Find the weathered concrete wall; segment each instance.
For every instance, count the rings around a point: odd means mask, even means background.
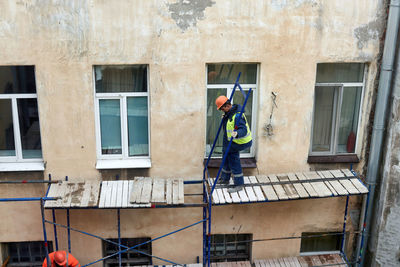
[[[378,202],[378,211],[376,216],[377,222],[377,228],[378,232],[372,237],[375,244],[373,250],[373,260],[372,264],[376,266],[399,266],[400,262],[400,172],[400,57],[397,55],[397,61],[395,65],[395,71],[392,96],[390,100],[392,104],[390,112],[387,133],[383,167],[383,172]]]
[[[362,116],[357,151],[361,161],[355,168],[361,171],[364,164],[368,116],[370,109],[376,70],[380,34],[383,26],[383,1],[363,0],[315,0],[199,1],[179,0],[159,1],[77,0],[65,1],[23,0],[25,1],[0,1],[0,65],[35,65],[42,144],[46,169],[39,179],[51,173],[54,178],[61,178],[112,179],[117,172],[125,179],[137,174],[149,176],[199,178],[202,174],[205,144],[206,64],[220,62],[256,62],[260,64],[258,96],[258,126],[253,130],[256,144],[258,169],[247,172],[264,174],[308,170],[317,166],[307,164],[311,127],[316,64],[320,62],[368,62],[368,74],[362,107]],[[152,169],[147,170],[129,170],[99,171],[95,169],[96,159],[93,66],[103,64],[149,64],[151,152]],[[243,229],[253,232],[255,236],[280,236],[315,229],[337,229],[341,228],[342,210],[329,207],[343,206],[341,199],[291,202],[282,204],[219,208],[215,222],[216,232],[230,232],[241,223]],[[0,241],[42,240],[40,216],[37,204],[0,204],[0,214],[10,214],[0,221]],[[154,235],[167,232],[173,225],[198,219],[198,213],[185,209],[170,211],[140,211],[144,216],[134,216],[135,211],[126,212],[125,216],[143,227],[137,232],[128,227],[126,234]],[[73,211],[74,225],[110,236],[116,236],[114,211]],[[191,251],[176,249],[173,256],[183,262],[192,262],[199,253],[201,230],[190,231]],[[43,194],[43,187],[2,186],[0,190],[2,196],[30,196]],[[278,92],[278,108],[274,113],[274,137],[264,137],[262,127],[268,121],[271,108],[270,91]],[[73,245],[78,252],[89,248],[93,254],[85,253],[80,254],[84,264],[100,253],[100,243],[85,243],[95,241],[82,241],[82,245]],[[254,256],[260,256],[264,252],[272,256],[281,255],[282,251],[263,247],[257,244],[254,248]],[[20,179],[30,174],[9,173],[0,174],[1,178]],[[304,219],[301,225],[291,225],[295,216],[283,210],[289,210]],[[168,218],[157,230],[148,224],[161,223],[160,218]],[[169,252],[154,244],[154,251],[165,255]],[[298,252],[298,244],[290,243],[290,253]],[[225,224],[232,213],[237,219]],[[23,213],[29,227],[19,218]],[[259,222],[267,222],[273,221],[267,228]],[[187,248],[177,240],[174,246]],[[324,165],[323,168],[334,168],[338,165]],[[333,212],[324,216],[319,215],[329,211]],[[248,218],[254,215],[257,220]]]

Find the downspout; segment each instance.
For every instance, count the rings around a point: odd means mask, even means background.
[[[384,47],[377,97],[375,109],[373,126],[368,164],[367,168],[366,181],[370,189],[369,198],[372,203],[368,205],[363,204],[361,216],[365,215],[365,231],[360,235],[357,246],[356,257],[360,256],[360,251],[363,251],[358,263],[359,266],[364,266],[365,262],[365,256],[367,247],[372,245],[368,243],[368,238],[371,232],[371,224],[373,216],[373,210],[375,201],[374,197],[380,163],[382,148],[385,126],[387,118],[387,107],[391,105],[388,104],[391,89],[393,68],[395,57],[397,38],[399,28],[400,8],[400,0],[391,0],[389,10]],[[360,221],[364,221],[362,217]],[[360,241],[364,238],[363,242]]]

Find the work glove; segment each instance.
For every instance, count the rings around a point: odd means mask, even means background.
[[[232,131],[231,137],[232,136],[234,138],[236,138],[238,133],[236,132],[238,131]]]

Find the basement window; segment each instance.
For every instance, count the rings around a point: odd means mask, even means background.
[[[149,113],[148,72],[147,65],[107,65],[107,66],[94,66],[95,86],[96,139],[97,149],[97,169],[147,168],[151,167],[150,158],[150,148]]]
[[[136,248],[136,250],[130,250],[121,254],[121,266],[133,266],[148,265],[152,265],[152,259],[151,257],[152,253],[151,242],[150,242]],[[121,238],[121,244],[127,247],[131,247],[152,240],[149,238]],[[103,242],[103,257],[117,253],[119,250],[117,245],[104,241]],[[119,267],[119,254],[112,257],[104,260],[104,267]],[[113,242],[118,243],[118,239],[108,239]],[[121,247],[121,251],[126,248]],[[146,254],[139,253],[138,251],[145,253]]]
[[[247,93],[251,87],[252,91],[249,97],[244,112],[249,125],[252,130],[252,136],[256,136],[253,129],[256,129],[257,96],[258,80],[258,64],[254,63],[220,63],[216,64],[207,64],[207,95],[206,118],[206,153],[205,157],[208,157],[209,155],[221,121],[221,111],[217,110],[215,103],[216,98],[221,95],[225,95],[229,98],[233,90],[239,72],[241,72],[241,76],[239,82],[243,90]],[[217,140],[213,155],[214,158],[222,158],[223,140],[223,132],[221,131]],[[245,99],[239,88],[237,88],[231,103],[242,105]],[[241,152],[241,157],[252,158],[255,154],[255,141],[254,138],[252,147]]]
[[[8,262],[7,266],[12,267],[30,266],[34,266],[41,267],[46,256],[45,246],[43,241],[35,241],[31,242],[14,242],[5,244],[6,249],[3,261],[4,263],[8,258]],[[48,242],[49,253],[53,252],[53,247],[52,242]]]
[[[316,252],[327,252],[340,251],[340,248],[342,237],[341,233],[337,232],[303,232],[302,234],[300,252],[302,254],[306,254],[309,252],[315,253]]]
[[[332,156],[355,155],[357,148],[356,146],[358,137],[362,97],[365,85],[365,77],[366,69],[365,64],[359,63],[321,63],[317,65],[317,71],[314,98],[314,106],[312,130],[310,152],[309,156]]]
[[[211,235],[211,247],[210,258],[211,262],[241,261],[249,261],[251,258],[251,244],[253,243],[247,241],[252,240],[252,234],[217,234],[215,235]]]

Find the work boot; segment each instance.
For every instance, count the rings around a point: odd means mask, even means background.
[[[237,185],[237,186],[229,188],[227,191],[229,192],[227,193],[233,193],[243,190],[244,186],[245,185]]]

